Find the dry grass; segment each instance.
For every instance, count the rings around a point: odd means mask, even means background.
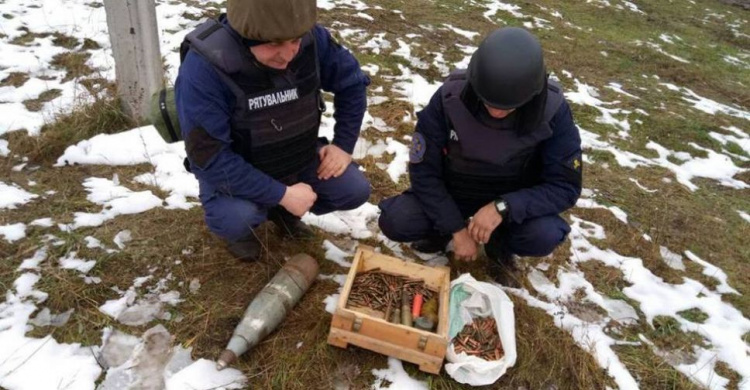
[[[28,111],[35,112],[41,111],[45,104],[57,98],[62,95],[62,90],[58,89],[51,89],[41,93],[36,99],[29,99],[22,102]]]
[[[22,86],[28,81],[29,77],[27,73],[19,72],[12,72],[6,77],[0,81],[0,87],[11,86],[17,88]]]
[[[58,69],[65,70],[68,74],[60,81],[64,82],[90,75],[94,73],[94,70],[88,66],[87,62],[91,55],[90,53],[83,51],[71,51],[56,55],[50,63],[54,69]]]
[[[10,133],[7,138],[14,146],[12,151],[28,157],[36,163],[48,165],[54,163],[67,147],[78,142],[92,137],[98,134],[113,133],[130,128],[134,124],[121,112],[119,100],[110,98],[103,98],[88,106],[81,107],[72,113],[59,116],[55,122],[44,126],[41,135],[37,137],[27,137],[21,132]]]

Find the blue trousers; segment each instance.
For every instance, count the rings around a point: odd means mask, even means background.
[[[365,203],[370,195],[370,183],[359,170],[357,164],[351,163],[343,174],[337,178],[333,177],[327,180],[321,180],[317,178],[317,171],[320,161],[317,157],[314,162],[299,175],[298,182],[303,182],[309,184],[317,195],[317,199],[310,211],[319,216],[333,211],[354,209]],[[256,227],[267,219],[267,209],[247,200],[233,197],[217,192],[211,194],[201,194],[201,200],[205,213],[205,220],[207,225],[212,232],[223,239],[233,241],[248,237]]]
[[[492,234],[488,245],[503,246],[513,254],[520,256],[542,257],[551,254],[557,246],[563,242],[570,231],[570,227],[564,219],[556,215],[530,219],[520,224],[509,222],[503,222]],[[398,196],[386,199],[380,203],[381,214],[379,220],[379,226],[385,236],[394,241],[401,242],[412,242],[438,235],[433,222],[429,219],[417,197],[412,193],[408,191]]]

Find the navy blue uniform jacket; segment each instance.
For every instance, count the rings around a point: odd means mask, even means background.
[[[526,220],[538,217],[558,214],[574,205],[581,193],[581,141],[579,132],[573,121],[569,105],[564,101],[551,121],[553,136],[540,144],[543,167],[541,175],[541,184],[503,195],[510,209],[509,218],[511,222],[521,224]],[[418,114],[416,130],[424,136],[426,144],[422,161],[409,163],[409,169],[412,191],[418,198],[428,216],[434,222],[436,230],[444,234],[455,233],[466,226],[465,218],[448,192],[443,179],[443,149],[448,145],[449,133],[441,99],[442,87],[433,95],[428,105]]]
[[[286,186],[257,169],[231,150],[230,121],[236,98],[220,78],[211,64],[195,52],[190,51],[181,65],[175,87],[177,107],[183,139],[188,139],[188,134],[192,129],[203,127],[211,137],[219,141],[222,145],[218,153],[214,154],[203,169],[191,163],[191,170],[199,181],[201,189],[201,199],[217,191],[236,197],[249,200],[265,207],[278,205],[286,190]],[[366,107],[366,87],[369,83],[369,78],[363,74],[357,61],[351,53],[336,42],[325,28],[316,24],[313,31],[317,44],[322,90],[334,93],[334,116],[335,122],[333,144],[351,154],[357,141]]]

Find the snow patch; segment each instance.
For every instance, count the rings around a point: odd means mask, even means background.
[[[325,250],[325,258],[343,267],[347,268],[351,268],[352,263],[344,259],[354,256],[353,255],[342,250],[328,240],[324,240],[323,245],[322,245]]]
[[[0,157],[6,157],[10,154],[10,150],[8,147],[8,141],[3,139],[0,139]]]
[[[132,239],[132,235],[130,230],[124,230],[117,233],[114,238],[113,241],[117,247],[121,250],[125,248],[125,244],[131,241]]]
[[[730,158],[722,154],[717,153],[709,149],[703,148],[694,143],[688,143],[694,148],[705,151],[709,156],[705,158],[693,158],[680,165],[673,163],[667,159],[671,156],[679,157],[676,153],[667,149],[651,140],[645,147],[654,150],[658,153],[659,157],[653,160],[659,165],[670,170],[676,175],[676,180],[692,191],[698,190],[697,185],[693,184],[691,180],[696,177],[708,178],[718,181],[721,185],[739,189],[750,188],[748,184],[733,178],[736,175],[746,171],[746,169],[738,168]]]
[[[61,225],[61,230],[69,231],[84,227],[100,226],[105,222],[115,218],[120,215],[124,215],[141,213],[157,207],[161,207],[164,202],[150,191],[134,192],[127,188],[119,185],[119,180],[116,175],[112,180],[101,178],[89,178],[85,180],[84,186],[89,194],[86,198],[91,202],[104,206],[100,213],[90,213],[78,212],[74,213],[74,223],[66,225]]]
[[[685,266],[683,262],[683,258],[678,254],[671,252],[668,248],[664,246],[660,246],[660,253],[663,260],[670,268],[677,270],[684,271],[686,270]]]
[[[739,292],[730,286],[727,281],[728,276],[724,271],[717,267],[700,258],[691,251],[688,250],[684,252],[688,259],[704,267],[703,274],[709,277],[716,279],[720,284],[715,290],[719,293],[729,293],[739,295]]]
[[[34,255],[30,258],[24,259],[21,264],[18,268],[18,270],[33,269],[39,269],[39,265],[47,258],[47,246],[39,248],[35,251]]]
[[[78,259],[76,256],[78,252],[72,251],[65,256],[60,258],[58,261],[62,269],[67,269],[76,270],[84,274],[88,273],[96,264],[96,260],[92,260]]]
[[[0,210],[5,209],[15,209],[19,206],[25,204],[38,197],[39,196],[26,191],[14,184],[8,185],[1,181],[0,182]]]
[[[367,225],[378,218],[380,212],[379,208],[371,203],[367,202],[357,209],[346,211],[338,211],[319,216],[311,213],[307,213],[302,217],[302,221],[309,225],[318,227],[330,233],[341,235],[347,235],[357,239],[370,238],[373,234]]]
[[[17,241],[26,237],[25,228],[26,230],[26,225],[23,223],[14,223],[16,224],[4,225],[0,225],[0,235],[7,241],[11,243]]]
[[[376,377],[371,389],[375,390],[387,389],[396,390],[404,389],[415,390],[426,390],[429,388],[426,382],[417,380],[410,377],[403,368],[402,362],[396,358],[388,357],[388,367],[384,369],[373,369],[372,374]]]
[[[401,176],[407,173],[407,168],[409,160],[409,147],[389,137],[386,141],[387,145],[386,152],[390,154],[394,155],[386,170],[393,182],[398,184]]]
[[[620,129],[618,135],[623,138],[627,138],[631,127],[626,117],[632,112],[627,110],[615,108],[608,108],[605,106],[610,106],[620,102],[604,102],[598,98],[598,93],[596,89],[575,79],[574,81],[576,85],[577,91],[567,92],[565,94],[566,99],[572,103],[594,107],[601,112],[601,116],[595,119],[597,123],[608,124],[616,127]],[[624,115],[625,119],[617,119],[614,115]]]
[[[54,222],[52,218],[41,218],[33,221],[29,224],[30,226],[49,227],[53,226]]]

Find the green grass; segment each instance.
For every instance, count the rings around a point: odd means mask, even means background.
[[[677,314],[686,319],[693,322],[703,324],[709,317],[707,314],[699,309],[694,308],[694,309],[685,310],[677,313]]]
[[[659,347],[663,349],[672,350],[676,349],[689,348],[694,345],[701,345],[706,346],[701,336],[693,332],[685,332],[681,330],[681,327],[677,320],[672,317],[662,316],[656,316],[653,321],[653,330],[647,334],[647,337]]]
[[[746,157],[750,157],[740,145],[732,141],[728,141],[726,146],[726,150],[731,153],[742,156]]]

